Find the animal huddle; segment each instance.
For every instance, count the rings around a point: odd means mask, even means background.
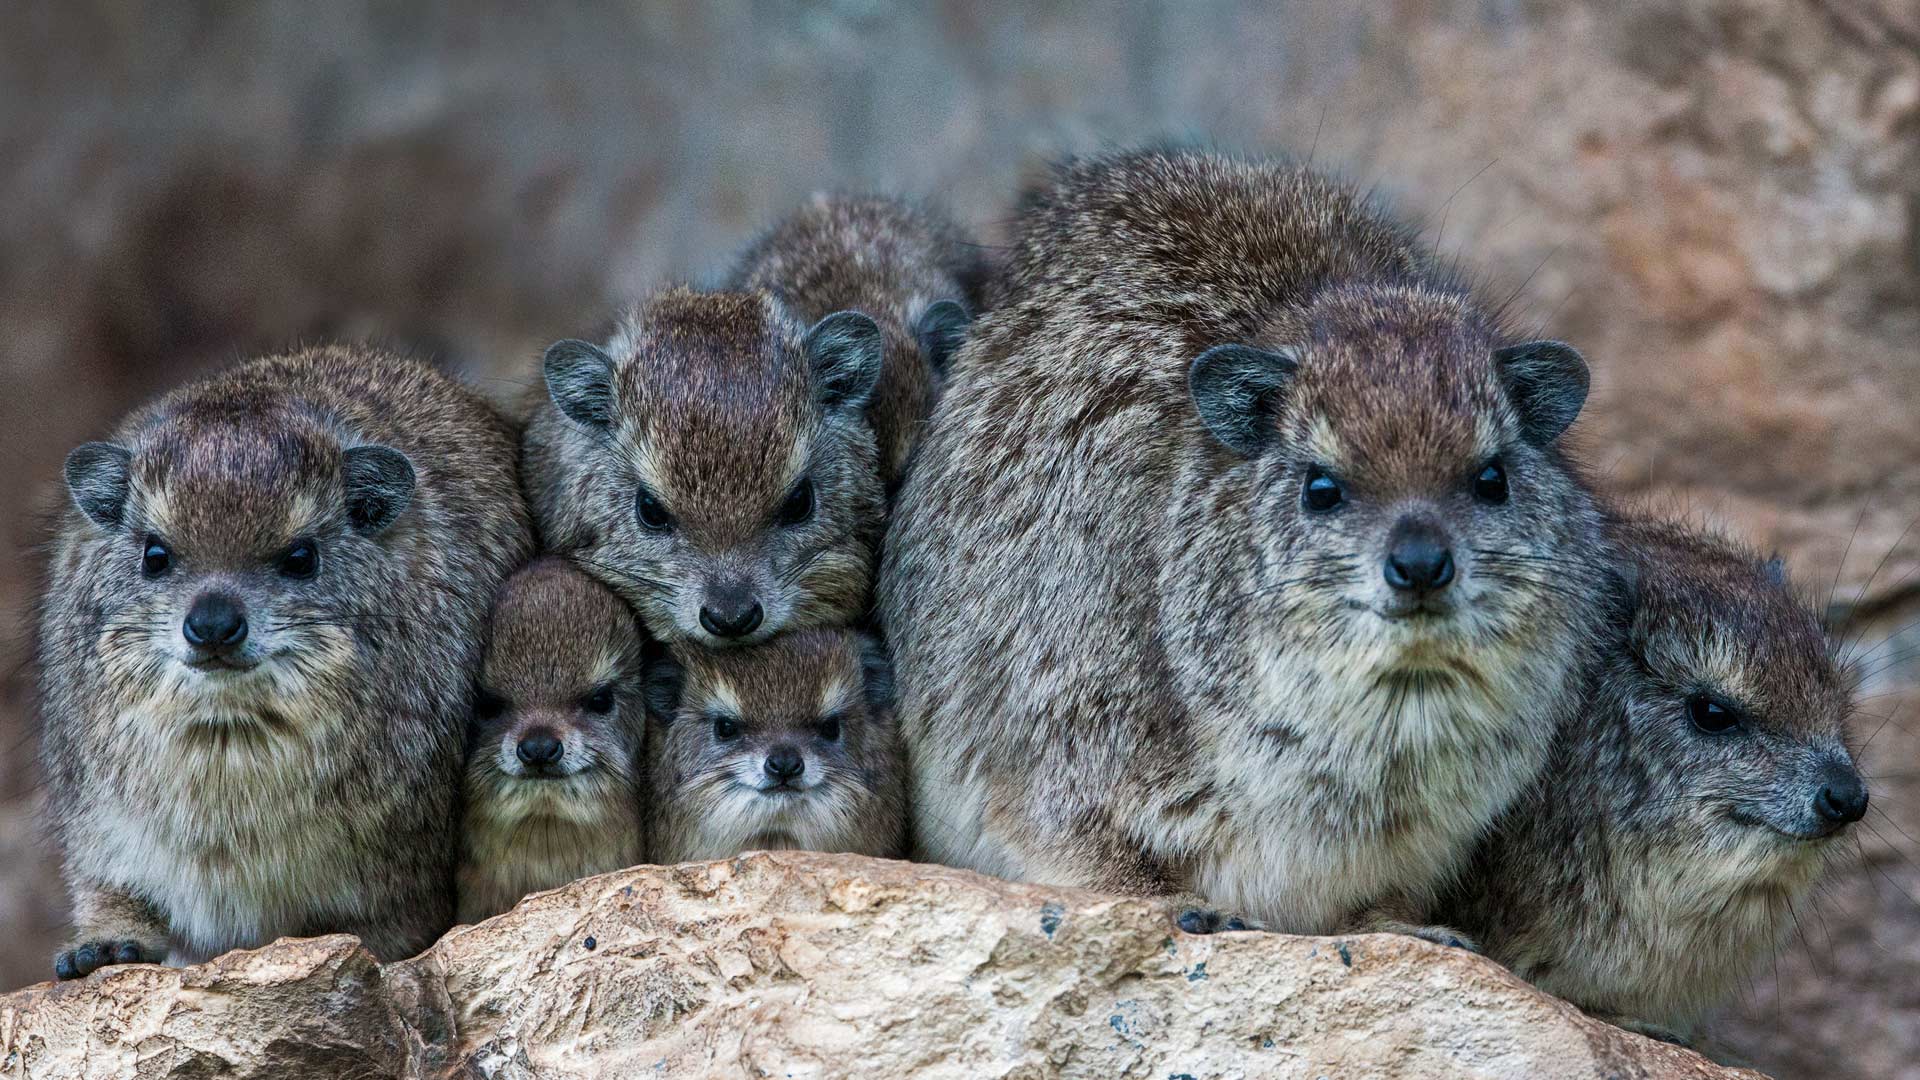
[[[538,891],[601,870],[783,847],[916,857],[1018,879],[1164,897],[1183,930],[1395,931],[1479,950],[1598,1015],[1678,1039],[1778,941],[1788,913],[1868,800],[1847,744],[1852,690],[1817,620],[1770,564],[1728,541],[1611,506],[1562,443],[1587,394],[1586,363],[1562,342],[1520,340],[1413,235],[1346,187],[1303,166],[1149,149],[1061,163],[1018,203],[1011,246],[994,259],[934,211],[882,198],[819,198],[764,235],[716,289],[664,288],[636,305],[605,344],[565,340],[546,350],[541,391],[504,411],[420,363],[337,345],[251,362],[160,398],[66,460],[69,494],[40,618],[45,762],[77,931],[55,970],[70,979],[110,964],[188,960],[285,936],[351,931],[387,960]]]

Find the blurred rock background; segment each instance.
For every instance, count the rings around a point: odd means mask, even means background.
[[[495,394],[516,394],[548,340],[593,331],[617,302],[659,281],[708,274],[769,218],[817,188],[875,186],[936,195],[992,239],[1019,178],[1047,155],[1169,134],[1245,149],[1292,148],[1377,187],[1541,328],[1579,344],[1598,372],[1582,438],[1608,484],[1783,551],[1801,587],[1826,609],[1866,678],[1861,728],[1876,810],[1782,955],[1714,1025],[1724,1048],[1782,1076],[1920,1077],[1920,542],[1908,531],[1920,509],[1920,7],[1911,0],[1721,0],[1668,4],[1598,0],[1405,0],[1376,4],[877,3],[661,2],[616,4],[26,4],[0,6],[0,520],[11,555],[0,567],[8,649],[0,734],[0,987],[42,979],[63,918],[55,864],[36,840],[29,618],[47,507],[58,506],[61,456],[152,392],[241,356],[320,336],[373,337],[438,358]]]

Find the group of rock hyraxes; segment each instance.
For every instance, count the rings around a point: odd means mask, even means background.
[[[1018,200],[1006,248],[984,248],[933,208],[887,197],[816,197],[754,243],[716,288],[662,287],[626,312],[604,345],[566,339],[546,350],[540,389],[503,410],[424,364],[365,347],[321,346],[249,362],[160,398],[66,459],[68,493],[39,622],[45,765],[77,933],[54,963],[62,979],[120,963],[190,960],[284,936],[350,931],[389,961],[540,890],[600,871],[784,847],[913,857],[1025,880],[1163,897],[1183,930],[1396,931],[1478,950],[1596,1014],[1677,1039],[1767,951],[1869,797],[1848,747],[1852,686],[1820,624],[1771,563],[1724,539],[1609,503],[1564,444],[1589,385],[1586,362],[1566,343],[1521,339],[1409,229],[1336,180],[1299,164],[1157,148],[1060,162]]]

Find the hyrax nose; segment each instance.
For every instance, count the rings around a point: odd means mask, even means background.
[[[1454,561],[1445,535],[1432,524],[1414,519],[1402,519],[1389,534],[1388,551],[1383,564],[1383,577],[1394,590],[1422,593],[1436,591],[1447,586],[1455,577]]]
[[[763,617],[762,607],[746,588],[713,592],[700,610],[700,622],[703,628],[716,637],[730,639],[748,635],[761,624]]]
[[[537,730],[522,737],[516,745],[516,755],[523,763],[531,767],[549,766],[559,762],[563,754],[563,746],[561,740],[550,732]]]
[[[1821,787],[1815,797],[1814,806],[1816,813],[1834,830],[1857,821],[1864,817],[1869,801],[1866,786],[1856,770],[1845,764],[1834,762],[1825,766],[1819,779]]]
[[[196,648],[208,652],[230,652],[240,647],[248,637],[248,626],[243,605],[238,601],[221,593],[209,593],[196,599],[190,608],[182,627],[183,637]]]
[[[804,759],[793,747],[782,746],[776,748],[767,758],[764,765],[765,772],[777,782],[786,782],[801,775],[804,770]]]

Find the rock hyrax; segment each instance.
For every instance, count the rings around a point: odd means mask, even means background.
[[[729,281],[732,288],[769,290],[802,319],[815,320],[841,310],[855,310],[873,317],[885,336],[884,369],[868,409],[876,434],[883,482],[893,491],[935,399],[937,386],[979,305],[986,272],[981,249],[960,226],[935,209],[888,197],[820,194],[776,225],[747,250]]]
[[[461,862],[458,877],[459,921],[471,923],[509,909],[526,894],[643,862],[644,736],[642,637],[632,613],[617,595],[564,560],[548,555],[509,578],[493,608],[466,774]]]
[[[797,849],[897,857],[904,855],[907,821],[904,753],[893,717],[891,678],[883,647],[867,636],[844,630],[809,630],[750,649],[719,652],[681,645],[657,665],[649,679],[651,765],[653,790],[650,859],[661,864],[729,857],[747,849]]]
[[[365,348],[323,347],[252,362],[167,395],[130,416],[110,442],[84,444],[69,455],[64,472],[73,504],[58,533],[39,633],[51,815],[73,900],[76,936],[54,965],[64,979],[113,963],[195,959],[289,935],[353,932],[383,961],[416,953],[451,923],[459,766],[488,603],[502,579],[531,553],[531,531],[515,473],[512,427],[477,396],[422,364]]]
[[[673,287],[653,297],[626,318],[607,350],[579,341],[560,341],[545,353],[545,397],[537,402],[525,435],[523,464],[538,527],[548,548],[563,552],[629,600],[650,632],[662,641],[689,641],[712,647],[751,644],[790,629],[842,623],[865,612],[886,507],[867,408],[882,367],[882,334],[868,316],[842,311],[805,326],[767,292],[703,292]]]
[[[1022,203],[1004,291],[974,325],[899,499],[880,580],[880,609],[898,669],[921,856],[1012,878],[1124,891],[1193,894],[1278,929],[1324,932],[1353,925],[1403,929],[1540,767],[1599,618],[1587,598],[1604,573],[1601,523],[1557,443],[1585,400],[1587,366],[1566,344],[1515,339],[1410,237],[1349,189],[1303,167],[1149,150],[1068,163]]]
[[[1565,722],[1550,763],[1531,792],[1507,813],[1450,907],[1491,956],[1542,988],[1602,1015],[1669,1038],[1687,1034],[1705,1010],[1729,994],[1780,941],[1794,910],[1840,847],[1835,839],[1867,812],[1868,792],[1848,746],[1851,690],[1814,613],[1788,589],[1777,568],[1728,542],[1665,523],[1627,522],[1615,534],[1638,569],[1631,607],[1596,667],[1590,700]]]

